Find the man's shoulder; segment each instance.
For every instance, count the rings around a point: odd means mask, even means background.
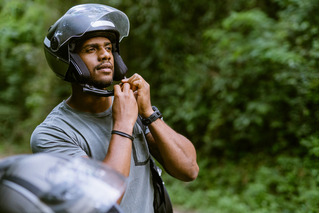
[[[70,141],[70,134],[72,131],[72,127],[69,125],[72,124],[68,117],[71,117],[66,115],[67,113],[65,109],[64,102],[59,103],[47,116],[34,130],[31,135],[30,141],[32,150],[37,153],[40,149],[39,147],[48,147],[53,146],[56,142],[63,141]]]
[[[63,129],[64,127],[63,122],[64,124],[64,120],[68,117],[65,115],[64,105],[62,101],[61,103],[56,106],[47,116],[34,130],[33,133],[33,135],[38,135],[43,133],[50,134],[50,132],[54,131],[58,131]]]
[[[47,116],[44,120],[39,126],[49,126],[60,125],[60,123],[72,118],[75,117],[71,115],[72,113],[65,102],[66,101],[63,101],[55,107],[52,110]]]

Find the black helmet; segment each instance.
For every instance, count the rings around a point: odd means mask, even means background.
[[[87,84],[90,77],[90,73],[80,56],[73,51],[76,40],[97,36],[104,36],[110,39],[113,44],[114,67],[115,66],[113,79],[117,81],[123,79],[127,71],[127,68],[120,55],[119,48],[119,43],[122,39],[124,37],[128,36],[130,26],[128,17],[122,12],[109,6],[98,4],[82,4],[73,7],[66,12],[55,24],[50,27],[47,35],[44,40],[45,56],[50,67],[61,79],[71,82],[79,82],[83,87],[84,91],[103,96],[109,96],[113,94],[112,92],[105,90],[100,90],[92,86]]]
[[[0,162],[0,212],[14,212],[52,213],[54,212],[59,213],[98,212],[96,213],[122,212],[116,202],[122,194],[125,188],[125,184],[126,178],[100,162],[95,161],[87,158],[77,158],[58,154],[54,154],[40,153],[42,154],[19,155],[6,158]]]

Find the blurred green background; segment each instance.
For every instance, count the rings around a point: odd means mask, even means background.
[[[46,64],[42,43],[48,28],[73,5],[90,2],[107,4],[122,10],[128,15],[131,23],[130,35],[121,42],[121,54],[129,69],[129,76],[137,72],[151,84],[152,101],[163,113],[167,123],[194,142],[197,151],[200,173],[196,181],[185,184],[164,173],[164,178],[174,205],[179,207],[182,211],[227,213],[318,212],[319,200],[319,109],[319,39],[319,2],[314,0],[199,0],[195,1],[179,0],[142,0],[134,2],[127,0],[94,1],[74,0],[1,0],[0,5],[0,144],[0,157],[21,153],[29,153],[29,139],[33,130],[60,101],[67,98],[70,92],[69,84],[58,79]]]

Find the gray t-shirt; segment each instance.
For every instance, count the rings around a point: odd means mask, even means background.
[[[55,107],[47,117],[34,131],[31,137],[31,148],[34,153],[41,152],[61,153],[73,156],[88,156],[93,159],[101,161],[105,158],[109,144],[113,125],[112,114],[112,107],[101,113],[92,113],[80,112],[72,108],[64,101]],[[132,149],[130,174],[129,175],[126,190],[120,206],[125,213],[135,212],[148,213],[153,212],[153,197],[154,199],[152,180],[150,168],[150,155],[144,133],[137,122],[133,131],[134,138]]]

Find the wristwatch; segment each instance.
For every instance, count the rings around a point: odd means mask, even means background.
[[[153,106],[152,107],[152,108],[154,112],[155,113],[151,114],[148,118],[143,118],[141,119],[142,123],[146,126],[150,125],[150,124],[159,118],[162,118],[162,114],[161,113],[158,109],[157,107]]]

